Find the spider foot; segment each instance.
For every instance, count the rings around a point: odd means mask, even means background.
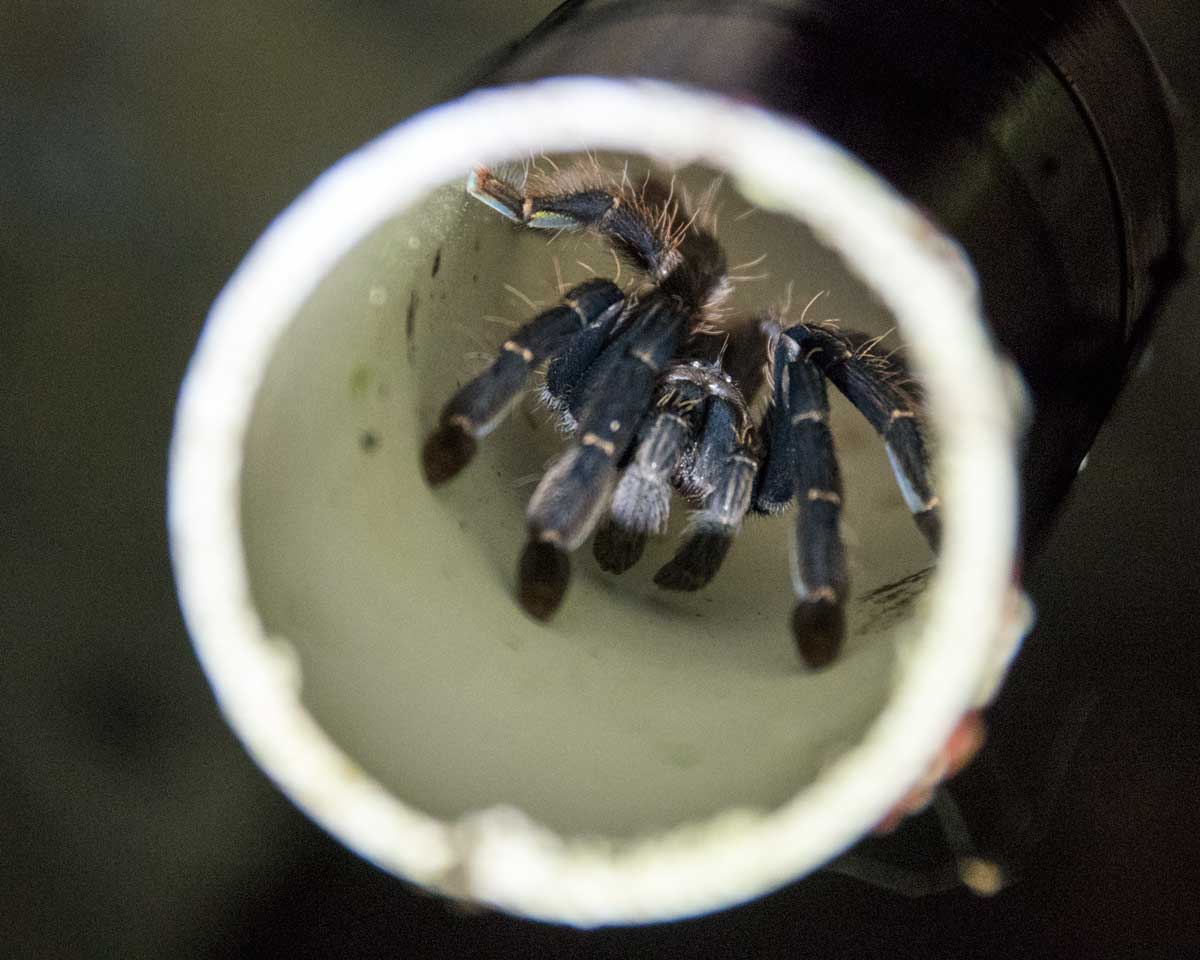
[[[749,506],[758,463],[744,448],[736,447],[724,462],[712,492],[705,499],[703,509],[694,514],[685,540],[670,562],[660,569],[655,577],[655,583],[663,589],[679,591],[695,591],[707,585],[717,573],[727,554]]]
[[[810,668],[818,669],[828,666],[837,658],[843,644],[845,632],[845,620],[843,604],[835,598],[819,597],[798,601],[793,612],[791,624],[794,639],[801,657]]]
[[[610,493],[615,471],[605,449],[592,445],[572,447],[554,463],[542,478],[527,508],[529,540],[519,562],[518,575],[518,599],[524,609],[536,619],[546,620],[557,610],[568,587],[570,578],[569,552],[575,550],[593,530]]]
[[[610,517],[599,526],[593,540],[593,554],[599,566],[605,571],[616,574],[624,573],[635,565],[641,558],[647,541],[647,533],[623,527]]]
[[[518,599],[521,606],[530,616],[541,621],[547,621],[559,608],[569,585],[570,577],[570,563],[568,553],[550,542],[531,539],[526,545],[520,557],[518,569]]]
[[[719,570],[731,546],[735,530],[727,525],[710,521],[697,526],[681,546],[673,558],[656,573],[654,581],[660,588],[673,591],[692,592],[701,589],[709,583]]]
[[[473,459],[477,445],[474,438],[461,424],[453,420],[442,424],[427,440],[422,450],[422,468],[427,483],[431,486],[438,486],[453,478]]]

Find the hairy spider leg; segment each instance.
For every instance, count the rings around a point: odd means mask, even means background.
[[[606,314],[572,338],[552,356],[547,366],[540,399],[550,409],[560,415],[562,429],[573,433],[578,425],[573,410],[577,411],[582,393],[579,389],[587,373],[610,340],[619,324],[621,317],[620,312],[611,315]]]
[[[786,411],[788,443],[772,450],[786,450],[790,458],[789,469],[798,506],[791,558],[793,585],[797,599],[792,618],[793,635],[802,658],[813,668],[825,666],[835,659],[843,643],[845,631],[844,610],[848,587],[844,549],[840,535],[842,488],[829,417],[829,407],[824,375],[802,347],[787,364],[779,381],[781,392],[775,399],[776,407]]]
[[[592,229],[608,239],[618,251],[639,268],[656,277],[665,276],[678,259],[644,215],[623,197],[599,188],[556,194],[539,194],[525,191],[498,177],[485,168],[477,168],[468,177],[467,192],[514,222],[536,229],[573,230]]]
[[[590,535],[607,503],[616,475],[617,466],[628,450],[649,407],[659,375],[674,354],[688,317],[671,297],[653,296],[637,306],[635,315],[593,363],[578,390],[578,442],[552,464],[534,492],[527,509],[528,541],[518,566],[518,599],[530,615],[545,621],[559,607],[570,581],[569,555]]]
[[[772,401],[764,418],[761,431],[762,447],[762,461],[752,502],[753,510],[760,514],[773,515],[781,513],[791,506],[796,497],[796,476],[795,467],[797,434],[792,428],[792,413],[788,404],[789,388],[789,366],[800,351],[795,341],[786,336],[779,336],[775,347],[773,365]]]
[[[560,304],[543,312],[520,328],[504,343],[498,356],[484,371],[461,388],[447,403],[441,413],[439,426],[425,443],[422,460],[426,480],[432,487],[444,483],[459,473],[474,456],[477,440],[485,436],[501,422],[515,401],[529,374],[554,351],[573,337],[584,335],[594,327],[607,328],[624,307],[624,294],[609,280],[591,279],[572,288]]]
[[[601,568],[613,573],[624,573],[641,558],[648,536],[664,534],[668,523],[671,492],[670,485],[685,449],[693,442],[701,421],[708,393],[701,383],[686,376],[692,365],[685,363],[676,368],[684,378],[672,380],[670,370],[658,386],[654,413],[645,419],[639,431],[633,458],[622,474],[614,492],[609,513],[597,530],[593,542],[593,553]]]
[[[701,508],[692,514],[681,545],[672,559],[655,574],[654,582],[664,590],[695,591],[707,585],[719,570],[750,504],[758,462],[743,440],[740,413],[729,399],[715,394],[710,398],[705,426],[686,483],[693,489],[707,489]]]
[[[702,499],[711,494],[718,484],[726,462],[738,445],[739,414],[733,403],[724,398],[713,397],[707,405],[704,422],[696,442],[681,464],[676,477],[676,484],[684,495],[693,499]]]
[[[845,336],[824,327],[797,325],[786,332],[863,415],[882,438],[901,493],[919,529],[936,552],[940,542],[940,502],[932,487],[929,459],[915,403],[909,395],[891,381],[892,370],[861,350],[856,351]]]

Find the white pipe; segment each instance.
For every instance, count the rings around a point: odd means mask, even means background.
[[[919,781],[963,713],[991,695],[1020,637],[1010,604],[1017,498],[1011,380],[989,344],[972,271],[957,246],[862,164],[812,130],[745,104],[657,82],[569,78],[470,94],[401,125],[335,165],[274,222],[244,261],[212,309],[181,393],[170,462],[169,527],[180,598],[195,646],[227,719],[265,771],[314,819],[360,854],[412,882],[524,915],[582,925],[654,921],[701,913],[754,897],[818,867],[867,832]],[[498,527],[471,538],[418,479],[421,382],[403,372],[403,309],[435,243],[441,244],[452,297],[468,297],[471,222],[493,223],[462,198],[461,183],[475,164],[583,149],[641,154],[676,168],[698,163],[725,171],[753,203],[804,221],[894,315],[928,393],[944,510],[944,548],[930,588],[894,635],[814,678],[794,667],[784,619],[762,643],[766,661],[740,631],[688,651],[685,645],[704,626],[600,582],[574,585],[558,628],[524,621],[490,559],[488,535],[519,549],[520,512],[501,497],[491,507]],[[706,744],[686,743],[657,767],[641,751],[670,751],[671,711],[693,711],[697,729],[724,710],[745,720],[745,751],[775,735],[754,712],[757,696],[779,707],[780,743],[797,749],[764,774],[782,792],[779,803],[738,802],[718,770],[705,769]],[[454,809],[453,786],[511,747],[498,762],[517,790],[544,790],[568,827],[557,831],[498,796],[483,809]],[[715,784],[712,797],[681,797],[711,815],[611,827],[603,811],[606,795],[678,797],[690,783]],[[579,758],[545,721],[561,715],[568,739],[572,713],[604,708],[585,729],[593,756]],[[378,458],[356,458],[356,419],[384,423]],[[487,749],[469,761],[457,745],[474,722]],[[822,703],[847,704],[847,719],[822,726]],[[734,739],[713,744],[714,755],[737,757]],[[420,777],[396,757],[426,756]],[[620,784],[623,750],[638,782]],[[426,394],[448,396],[454,381],[429,385]],[[440,769],[450,787],[423,782]],[[603,769],[608,784],[578,774]]]

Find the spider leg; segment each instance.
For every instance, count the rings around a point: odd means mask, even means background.
[[[692,515],[683,542],[672,559],[655,574],[654,582],[663,589],[682,591],[698,590],[710,582],[720,568],[749,506],[758,462],[744,442],[744,434],[739,430],[740,414],[729,400],[720,396],[710,398],[708,415],[687,482],[695,489],[707,489],[701,508]]]
[[[798,355],[799,349],[795,342],[786,336],[780,336],[775,347],[773,370],[772,402],[765,416],[762,428],[763,465],[758,475],[753,500],[753,508],[756,513],[771,515],[781,513],[791,506],[796,496],[795,448],[796,432],[792,429],[791,412],[788,400],[790,385],[789,365]]]
[[[589,370],[608,343],[619,323],[622,314],[618,311],[611,314],[607,313],[574,336],[549,359],[540,398],[546,406],[560,415],[563,429],[573,433],[577,425],[576,416],[579,409],[582,392],[578,390]]]
[[[629,448],[652,400],[660,371],[670,361],[681,337],[686,315],[670,298],[658,296],[639,304],[636,314],[596,359],[578,389],[578,443],[559,458],[544,475],[527,506],[528,540],[518,568],[518,598],[529,615],[545,620],[559,607],[570,580],[569,554],[593,531],[615,481],[617,466]]]
[[[802,324],[785,331],[863,415],[882,438],[902,495],[919,529],[933,548],[937,550],[940,540],[939,499],[932,488],[929,459],[920,425],[917,407],[912,398],[890,379],[894,372],[868,353],[855,350],[847,337],[827,328]]]
[[[669,373],[658,387],[657,412],[643,422],[632,461],[622,474],[614,492],[609,515],[597,530],[593,543],[594,555],[601,568],[614,573],[624,573],[640,559],[648,536],[663,534],[667,526],[671,495],[670,484],[684,451],[694,437],[708,395],[701,384],[692,379],[672,379]]]
[[[559,192],[536,192],[524,190],[498,177],[485,168],[477,168],[468,177],[466,192],[511,220],[534,229],[567,230],[592,229],[608,239],[618,250],[639,267],[654,276],[664,277],[679,257],[634,202],[621,195],[600,187]]]
[[[785,393],[775,395],[776,406],[786,411],[787,437],[783,446],[772,445],[772,451],[785,450],[790,462],[774,467],[787,466],[798,503],[795,536],[791,553],[793,585],[797,598],[792,620],[793,634],[802,658],[812,667],[823,667],[834,660],[844,640],[845,625],[844,606],[848,590],[844,548],[840,536],[842,489],[832,434],[829,427],[829,406],[824,377],[809,355],[801,349],[786,367],[780,383]]]
[[[675,481],[685,496],[702,499],[708,497],[718,486],[727,461],[737,447],[738,435],[738,412],[731,403],[714,398],[708,404],[704,423],[694,448],[681,464]]]
[[[425,443],[422,462],[426,479],[431,486],[442,484],[458,474],[473,457],[478,439],[487,435],[506,415],[531,371],[567,339],[585,333],[593,327],[603,327],[620,313],[624,303],[623,292],[608,280],[594,279],[580,284],[569,291],[562,303],[543,312],[519,329],[503,344],[499,355],[488,368],[461,388],[447,403],[441,412],[439,426]]]

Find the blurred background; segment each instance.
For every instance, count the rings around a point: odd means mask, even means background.
[[[554,0],[343,0],[339,2],[120,0],[89,4],[0,0],[0,957],[902,957],[1177,956],[1200,943],[1200,761],[1200,511],[1196,496],[1200,353],[1200,281],[1189,277],[1168,306],[1148,357],[1130,383],[1080,477],[1052,541],[1027,578],[1041,618],[990,718],[991,740],[983,758],[955,790],[979,843],[1012,860],[1020,881],[990,900],[959,891],[914,900],[823,873],[752,904],[686,923],[586,933],[462,909],[411,889],[350,854],[297,812],[253,766],[222,722],[184,632],[174,597],[164,530],[165,461],[175,395],[208,306],[259,232],[332,161],[413,112],[453,94],[480,59],[524,33],[556,6]],[[1197,196],[1200,7],[1168,0],[1128,0],[1178,98],[1188,210]]]

